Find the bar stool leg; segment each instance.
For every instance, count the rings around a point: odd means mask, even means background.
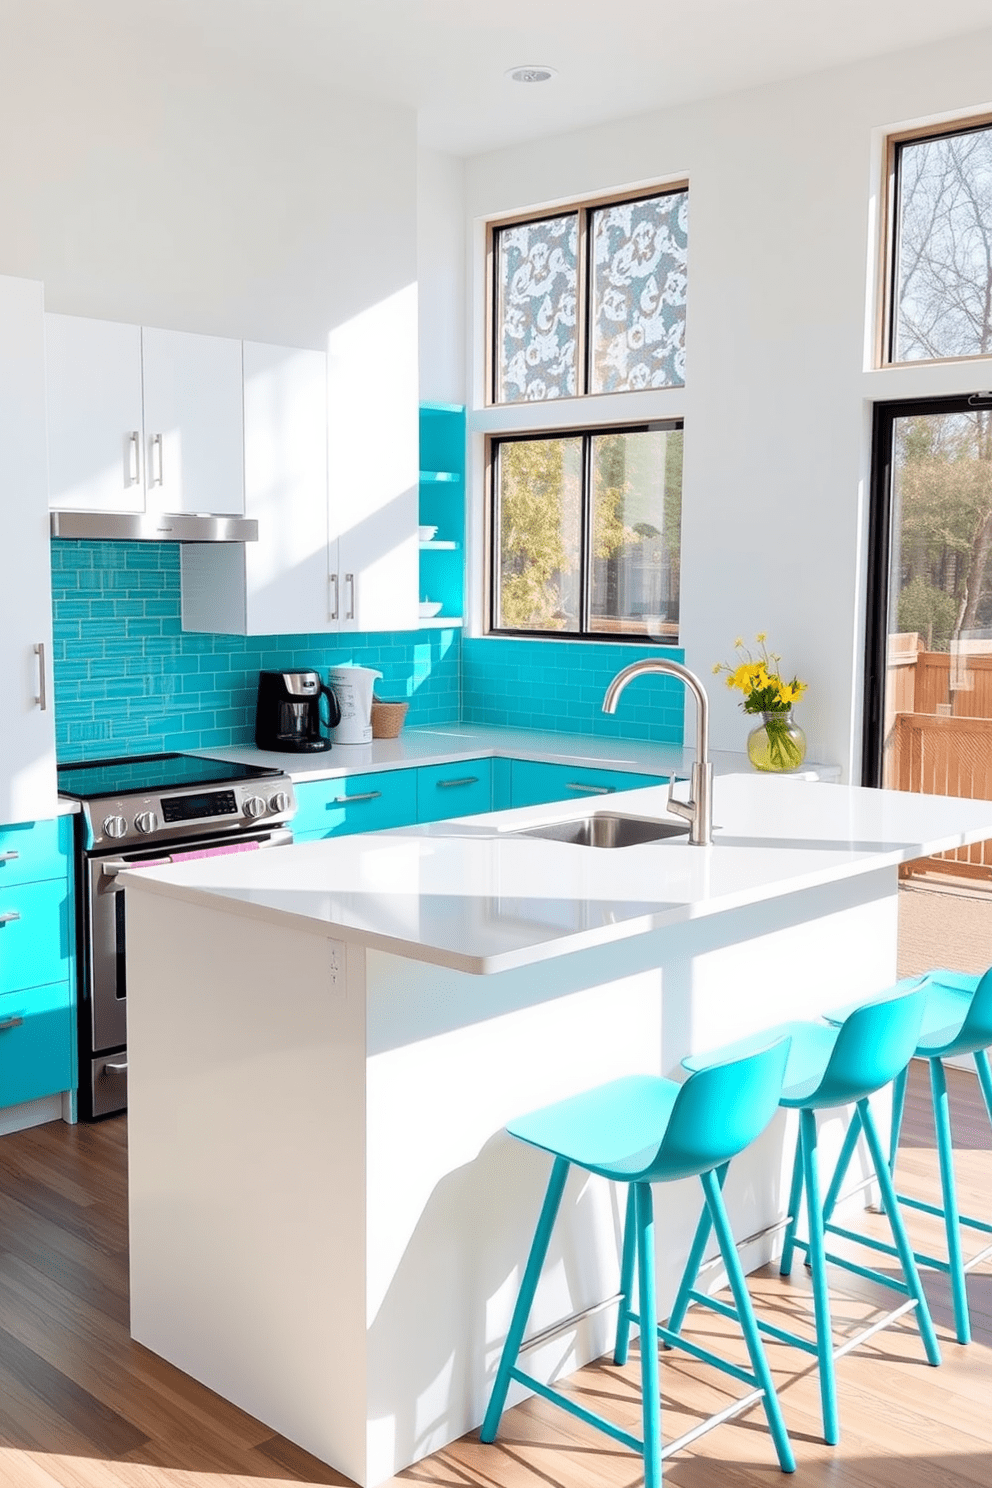
[[[505,1404],[512,1371],[515,1366],[537,1285],[542,1269],[570,1167],[569,1161],[561,1157],[556,1157],[521,1284],[480,1436],[482,1442],[489,1443],[494,1440]]]
[[[987,1050],[982,1049],[974,1052],[973,1056],[989,1119],[992,1124],[992,1075]]]
[[[890,1135],[890,1147],[888,1165],[890,1175],[894,1177],[905,1104],[909,1070],[909,1065],[897,1076],[893,1083]]]
[[[700,1175],[706,1199],[706,1203],[720,1247],[754,1374],[763,1391],[763,1406],[782,1471],[791,1473],[796,1470],[795,1460],[784,1422],[734,1240],[722,1197],[722,1179],[726,1172],[726,1165],[719,1174],[711,1170]]]
[[[800,1112],[800,1138],[809,1232],[809,1255],[813,1293],[823,1430],[826,1443],[834,1446],[839,1440],[839,1428],[829,1295],[826,1275],[824,1237],[818,1168],[816,1119],[814,1110],[803,1108]]]
[[[824,1223],[829,1222],[835,1209],[839,1193],[854,1153],[861,1127],[859,1110],[855,1106],[844,1140],[824,1203],[823,1210]]]
[[[613,1363],[621,1367],[627,1363],[631,1317],[633,1312],[632,1297],[637,1228],[635,1184],[628,1184],[624,1227],[620,1287],[621,1298],[619,1306]]]
[[[640,1329],[642,1408],[645,1488],[661,1488],[662,1474],[661,1439],[654,1240],[653,1203],[650,1183],[633,1184],[636,1193],[638,1278]]]
[[[884,1208],[888,1218],[910,1295],[917,1300],[916,1319],[930,1365],[938,1366],[941,1361],[940,1350],[912,1248],[906,1232],[898,1202],[875,1123],[871,1115],[867,1097],[858,1102],[862,1123],[881,1191]]]
[[[788,1207],[789,1220],[786,1228],[780,1265],[780,1275],[786,1277],[790,1275],[793,1261],[803,1181],[803,1165],[801,1125],[796,1144]]]
[[[674,1333],[680,1333],[691,1299],[691,1292],[695,1285],[712,1225],[710,1205],[704,1202],[678,1292],[668,1320],[668,1329]],[[723,1164],[717,1171],[717,1181],[721,1191],[730,1164]],[[704,1182],[704,1195],[707,1188]]]
[[[953,1155],[953,1145],[946,1078],[941,1058],[933,1058],[928,1061],[929,1066],[935,1127],[938,1151],[949,1268],[957,1341],[965,1345],[971,1341],[971,1335],[966,1282],[962,1249]]]

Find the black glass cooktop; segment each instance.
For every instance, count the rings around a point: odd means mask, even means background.
[[[81,800],[109,796],[117,797],[134,792],[140,794],[220,783],[229,783],[279,774],[279,770],[178,753],[163,753],[60,765],[57,773],[59,793]]]

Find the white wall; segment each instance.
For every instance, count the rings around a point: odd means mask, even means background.
[[[482,410],[481,222],[487,217],[647,182],[689,176],[691,197],[686,389],[591,400],[590,419],[684,415],[686,424],[681,633],[689,665],[706,676],[715,661],[730,658],[734,637],[764,629],[785,663],[811,683],[797,717],[809,733],[811,757],[836,762],[859,778],[863,586],[870,401],[988,385],[988,364],[871,371],[869,350],[883,130],[948,114],[988,109],[992,100],[992,30],[969,37],[687,107],[647,115],[474,158],[466,164],[466,208],[474,269],[469,371],[474,393],[472,501],[476,544],[481,506],[481,431],[508,425],[505,410]],[[742,748],[748,724],[724,688],[714,688],[713,744],[721,748]],[[576,415],[567,404],[524,409],[532,427],[549,427]],[[475,615],[482,613],[476,581]]]
[[[254,67],[232,50],[214,49],[189,5],[156,15],[156,8],[104,1],[97,7],[36,0],[5,9],[0,65],[0,272],[43,280],[49,310],[303,346],[324,347],[330,330],[414,283],[416,276],[416,121],[413,111],[356,101],[331,83],[291,77],[265,57]]]
[[[464,163],[460,158],[421,148],[418,165],[418,277],[420,320],[420,395],[423,401],[462,403],[465,399],[466,287],[464,217]]]

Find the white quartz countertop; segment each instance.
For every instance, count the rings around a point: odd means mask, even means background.
[[[690,919],[720,913],[992,837],[992,802],[922,796],[751,774],[720,776],[714,786],[714,845],[690,847],[684,838],[617,849],[598,849],[513,834],[523,828],[582,816],[585,810],[574,801],[209,859],[121,875],[127,885],[139,879],[151,892],[214,905],[236,915],[295,921],[302,932],[317,933],[472,973],[492,973],[615,941]],[[666,789],[652,786],[597,805],[597,810],[647,818],[665,817]]]
[[[297,784],[350,774],[455,762],[476,758],[499,757],[642,772],[654,775],[688,777],[695,751],[677,745],[594,736],[466,724],[450,724],[433,728],[419,727],[406,729],[394,740],[376,740],[367,745],[337,745],[316,755],[263,751],[251,745],[201,751],[211,757],[280,768]],[[745,754],[716,750],[712,755],[715,774],[735,773],[749,768]],[[840,767],[807,762],[801,775],[826,780],[839,779]]]

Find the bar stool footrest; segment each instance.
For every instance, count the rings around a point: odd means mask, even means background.
[[[946,1218],[944,1208],[900,1193],[897,1197],[900,1204],[942,1219]],[[958,1223],[983,1233],[992,1235],[992,1225],[973,1217],[959,1214]]]

